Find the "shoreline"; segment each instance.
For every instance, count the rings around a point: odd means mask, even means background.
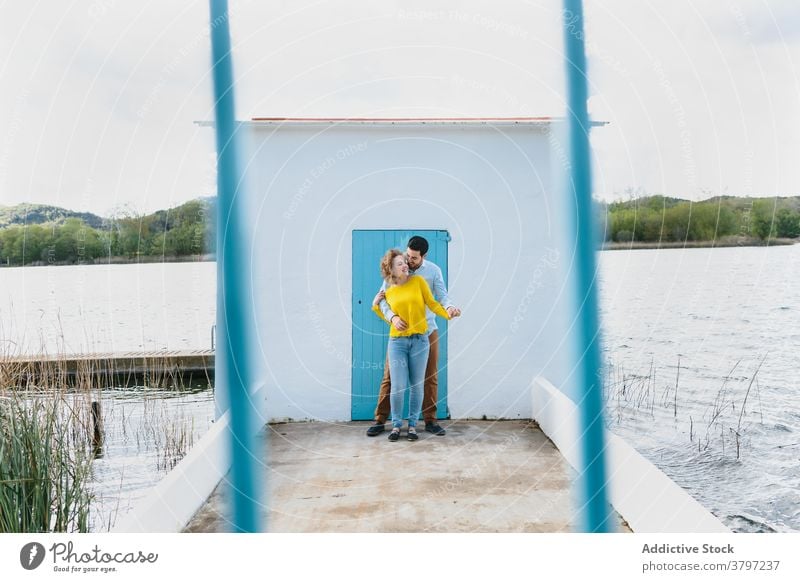
[[[603,242],[598,251],[641,250],[668,249],[705,248],[757,247],[789,246],[800,243],[800,239],[776,238],[765,240],[746,237],[727,237],[719,240],[674,242],[660,241]],[[216,262],[216,254],[205,255],[188,255],[175,257],[153,256],[144,256],[133,259],[126,257],[115,256],[101,259],[97,258],[90,262],[74,262],[62,261],[49,263],[38,261],[23,265],[12,265],[0,263],[0,269],[30,267],[57,266],[68,266],[167,263],[200,262]]]
[[[739,237],[707,241],[692,241],[676,242],[658,241],[604,242],[598,250],[605,251],[628,250],[663,249],[706,248],[755,247],[789,246],[798,243],[797,239],[776,238],[765,240]]]
[[[105,257],[102,259],[98,258],[91,261],[81,261],[77,262],[65,261],[61,261],[49,263],[42,261],[37,261],[23,265],[0,264],[0,269],[11,268],[34,267],[61,266],[82,266],[105,265],[128,264],[176,263],[191,262],[216,262],[216,254],[207,254],[205,255],[189,255],[173,257],[157,256],[144,256],[133,259],[126,257]]]

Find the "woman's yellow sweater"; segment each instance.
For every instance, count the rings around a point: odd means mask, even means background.
[[[425,306],[429,307],[433,312],[449,320],[450,318],[447,312],[438,301],[436,301],[426,281],[420,276],[411,276],[404,284],[391,286],[386,289],[386,299],[392,311],[408,324],[408,328],[404,332],[398,331],[390,322],[390,337],[403,337],[415,334],[423,334],[427,333],[427,327]],[[386,321],[378,305],[373,305],[373,310],[380,317]]]

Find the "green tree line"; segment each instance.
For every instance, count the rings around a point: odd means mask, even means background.
[[[92,263],[119,257],[133,261],[143,257],[168,258],[215,253],[215,204],[207,199],[191,201],[175,208],[144,215],[128,212],[110,219],[104,219],[99,227],[89,226],[82,218],[74,216],[57,223],[12,225],[0,228],[0,262],[7,265]],[[600,232],[605,242],[662,242],[713,241],[728,237],[741,237],[764,240],[775,238],[800,238],[800,197],[766,198],[717,197],[698,202],[654,195],[640,197],[625,201],[598,204]]]
[[[764,240],[775,238],[796,238],[800,236],[800,197],[764,198],[717,197],[697,202],[655,195],[642,197],[631,200],[598,205],[600,213],[600,231],[605,242],[661,242],[714,241],[726,237],[742,237]]]
[[[14,225],[0,229],[0,261],[7,265],[93,263],[120,257],[131,260],[143,257],[177,257],[211,253],[215,252],[213,205],[206,200],[193,200],[178,207],[141,216],[131,212],[106,220],[100,228],[89,226],[82,218],[70,217],[60,223],[42,224]]]

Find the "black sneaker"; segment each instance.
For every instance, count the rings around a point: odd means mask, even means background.
[[[446,430],[434,422],[425,422],[425,431],[433,434],[437,436],[443,436],[446,434]]]
[[[384,432],[385,428],[384,423],[376,423],[369,427],[367,431],[367,436],[372,437],[376,436]]]
[[[388,436],[388,440],[394,442],[399,440],[400,434],[400,429],[393,429]]]
[[[407,439],[410,441],[415,441],[419,439],[418,435],[414,427],[410,427],[408,430],[407,435]]]

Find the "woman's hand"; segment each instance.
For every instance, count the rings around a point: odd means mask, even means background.
[[[461,311],[458,307],[451,306],[446,309],[447,312],[451,319],[454,318],[458,317],[461,315]]]
[[[373,301],[373,306],[378,306],[382,300],[383,301],[385,298],[385,291],[381,290],[375,297]]]
[[[408,325],[400,316],[396,315],[392,317],[391,323],[398,331],[402,332],[408,330]]]

